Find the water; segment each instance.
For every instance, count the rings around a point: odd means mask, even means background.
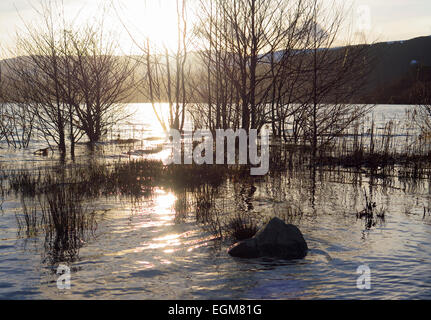
[[[0,298],[7,299],[309,299],[431,299],[431,217],[424,214],[424,207],[430,207],[431,198],[429,181],[419,181],[414,184],[394,179],[388,182],[357,173],[318,171],[314,177],[308,172],[294,171],[279,177],[267,177],[259,181],[227,182],[217,191],[226,211],[231,211],[243,204],[252,206],[251,211],[266,217],[281,215],[290,207],[301,207],[304,213],[292,220],[302,231],[311,250],[304,260],[290,262],[264,259],[248,260],[234,259],[227,254],[228,242],[221,242],[195,222],[192,206],[185,213],[178,211],[178,202],[193,201],[195,194],[157,189],[152,197],[133,202],[126,199],[104,198],[89,204],[100,210],[96,235],[83,244],[79,252],[79,258],[71,264],[71,289],[63,291],[57,288],[56,265],[49,263],[42,236],[24,238],[18,235],[15,213],[22,212],[20,201],[12,195],[6,196],[0,218]],[[151,119],[151,112],[142,107],[134,120],[135,129],[121,131],[122,138],[144,139],[153,136],[161,136],[160,128]],[[386,212],[384,221],[379,221],[371,228],[367,228],[364,221],[356,219],[356,213],[364,207],[364,190],[371,194],[379,209]],[[17,159],[28,165],[40,166],[53,165],[56,160],[43,160],[24,152],[12,153],[3,151],[3,166]],[[379,106],[374,112],[375,121],[382,127],[389,118],[401,120],[404,116],[405,106]],[[146,141],[134,146],[114,146],[100,155],[107,158],[132,155],[131,150],[153,147],[161,141]],[[360,265],[368,265],[371,270],[371,290],[358,290],[356,284],[359,275],[355,272]],[[88,157],[83,151],[79,157]],[[153,127],[151,131],[141,130]]]

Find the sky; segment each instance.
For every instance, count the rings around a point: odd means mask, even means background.
[[[67,14],[75,19],[77,24],[88,18],[93,19],[100,16],[100,7],[113,2],[117,10],[107,14],[106,25],[120,38],[124,52],[135,50],[133,42],[125,31],[124,26],[140,41],[148,36],[154,41],[171,48],[175,48],[176,38],[176,0],[63,0]],[[335,0],[335,2],[343,3],[346,8],[350,8],[351,27],[353,32],[365,34],[368,42],[404,40],[420,36],[431,35],[431,0]],[[0,49],[11,45],[17,31],[23,29],[24,23],[34,23],[36,15],[32,6],[37,6],[39,1],[50,1],[48,0],[0,0]],[[317,0],[326,4],[334,0]]]
[[[370,37],[380,41],[406,40],[420,36],[426,36],[431,35],[431,0],[358,0],[353,3],[357,10],[362,7],[368,7],[370,12],[371,20]]]
[[[161,45],[174,48],[177,40],[177,10],[175,0],[56,0],[64,3],[64,10],[69,20],[73,20],[76,26],[85,21],[100,19],[104,7],[110,8],[105,14],[104,23],[107,29],[117,37],[125,54],[137,49],[135,43],[142,41],[147,37]],[[4,48],[13,44],[17,32],[25,31],[25,24],[33,25],[38,23],[38,17],[34,8],[40,8],[40,1],[46,2],[51,0],[0,0],[0,48]],[[130,38],[129,33],[134,35],[134,40]]]

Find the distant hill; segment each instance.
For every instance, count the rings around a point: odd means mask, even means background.
[[[419,104],[421,101],[421,92],[422,84],[431,84],[431,67],[417,63],[413,63],[406,74],[404,74],[398,78],[393,80],[378,87],[365,99],[373,103],[384,104]]]
[[[418,81],[431,81],[431,36],[415,38],[410,40],[402,41],[378,43],[371,46],[369,51],[371,56],[375,59],[371,73],[368,78],[368,87],[366,91],[366,96],[362,98],[367,102],[372,103],[403,104],[416,103],[416,97],[412,96],[412,91]]]
[[[368,53],[370,59],[373,63],[371,71],[366,80],[367,85],[362,91],[357,93],[354,100],[359,103],[400,104],[413,104],[418,102],[414,92],[415,88],[419,82],[431,82],[431,36],[426,37],[421,37],[403,41],[383,42],[370,45]],[[146,102],[145,94],[136,90],[127,102]],[[199,65],[198,60],[199,52],[190,52],[188,64],[195,66]],[[145,73],[145,67],[138,64],[134,75],[141,79]],[[7,60],[0,61],[0,66],[2,73],[7,73]],[[130,58],[143,61],[142,59],[136,56]],[[333,48],[334,52],[344,48]]]

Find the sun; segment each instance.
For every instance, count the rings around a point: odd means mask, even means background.
[[[162,49],[167,48],[174,51],[178,45],[178,17],[176,0],[118,0],[119,6],[119,12],[121,19],[134,38],[135,42],[140,42],[144,41],[148,38],[155,47]]]

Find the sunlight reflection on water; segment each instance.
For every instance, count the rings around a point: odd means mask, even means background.
[[[216,242],[216,237],[196,223],[196,213],[189,208],[184,219],[178,219],[176,203],[184,198],[188,201],[193,192],[180,193],[173,190],[155,189],[151,195],[138,200],[102,198],[90,205],[110,209],[99,221],[97,236],[86,243],[80,250],[78,260],[72,263],[72,289],[66,293],[57,291],[53,267],[43,260],[43,237],[27,239],[17,236],[15,213],[22,211],[20,200],[12,196],[6,199],[0,218],[0,298],[91,299],[225,299],[246,298],[252,299],[369,298],[431,298],[431,280],[428,275],[431,262],[431,217],[423,217],[423,208],[431,204],[429,181],[421,181],[414,185],[397,180],[388,184],[362,176],[355,185],[356,174],[320,172],[314,182],[306,173],[296,172],[279,179],[268,177],[256,183],[237,183],[230,181],[221,186],[219,194],[223,199],[226,211],[234,211],[237,205],[252,204],[253,210],[267,216],[284,213],[291,204],[303,207],[304,216],[294,221],[303,232],[311,250],[305,260],[288,262],[265,259],[249,260],[233,259],[225,252],[230,243]],[[121,139],[163,137],[149,105],[134,105],[140,109],[128,129],[121,132]],[[363,205],[363,187],[372,189],[377,203],[387,209],[386,221],[370,230],[365,230],[363,221],[357,220],[355,214]],[[372,269],[372,291],[360,291],[356,289],[357,267],[366,262]],[[155,147],[162,139],[131,146],[115,147],[115,157],[142,147]],[[390,112],[382,112],[379,117],[403,114],[404,107],[391,107]],[[4,162],[21,160],[21,153],[7,155],[3,149]],[[253,195],[247,199],[250,190],[254,190]],[[27,154],[27,161],[34,157]],[[389,109],[381,105],[380,110]],[[158,158],[160,154],[148,156]]]

